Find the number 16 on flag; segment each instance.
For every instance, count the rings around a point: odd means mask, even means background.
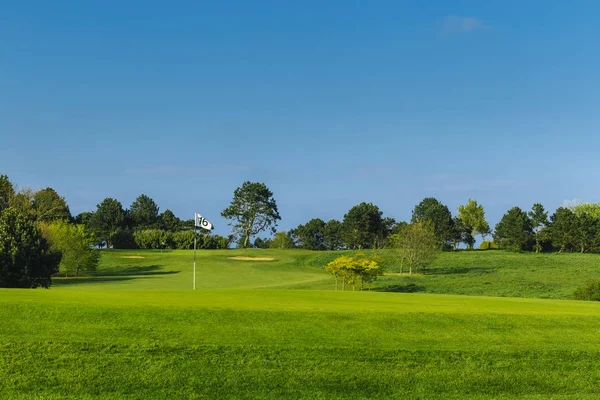
[[[199,214],[195,212],[195,226],[206,230],[211,230],[213,229],[213,225],[207,220]]]

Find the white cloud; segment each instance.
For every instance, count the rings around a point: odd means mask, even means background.
[[[470,17],[466,17],[451,15],[446,17],[445,17],[441,34],[444,37],[448,36],[452,34],[465,33],[469,33],[477,30],[489,28],[482,20],[476,18]]]
[[[585,202],[579,199],[574,199],[572,200],[563,200],[563,204],[562,202],[563,207],[571,208],[572,207],[583,204],[587,204]]]

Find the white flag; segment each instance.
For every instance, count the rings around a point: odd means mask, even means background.
[[[206,230],[211,230],[213,229],[213,225],[207,220],[199,214],[195,212],[195,226]]]

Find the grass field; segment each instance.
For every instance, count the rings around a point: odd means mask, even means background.
[[[51,290],[0,290],[0,399],[82,399],[307,398],[509,399],[600,399],[600,304],[556,299],[493,297],[426,293],[463,293],[529,297],[568,297],[577,285],[596,275],[596,256],[566,255],[515,255],[501,252],[447,253],[426,274],[418,277],[383,276],[375,292],[338,292],[331,290],[333,282],[319,266],[335,255],[302,251],[199,251],[197,291],[191,291],[191,252],[107,252],[95,277],[57,279]],[[239,261],[228,258],[242,256],[274,258],[270,261]],[[397,293],[421,286],[421,293]]]

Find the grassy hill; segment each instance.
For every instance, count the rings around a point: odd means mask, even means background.
[[[593,254],[521,254],[499,251],[443,252],[438,260],[423,273],[411,277],[397,274],[398,266],[390,254],[384,254],[385,276],[379,278],[374,287],[379,291],[414,292],[512,297],[551,298],[569,299],[576,288],[591,279],[600,279],[600,256]],[[251,250],[197,251],[197,289],[256,288],[329,290],[334,289],[334,280],[324,272],[323,267],[341,252],[314,252],[302,250]],[[104,251],[101,268],[94,276],[88,277],[54,279],[54,289],[88,289],[171,290],[186,290],[191,288],[193,253],[189,251]]]
[[[191,291],[191,252],[108,251],[96,276],[58,279],[51,290],[0,290],[0,399],[103,399],[324,398],[492,399],[515,398],[538,399],[600,399],[600,371],[596,366],[600,351],[600,304],[591,302],[436,294],[424,292],[460,293],[487,290],[494,295],[542,296],[567,297],[576,285],[596,275],[596,256],[566,255],[517,255],[501,252],[445,253],[424,276],[410,277],[391,275],[380,278],[378,292],[334,292],[332,280],[320,267],[335,254],[300,251],[199,251],[197,291]],[[415,286],[424,288],[418,293],[397,293]],[[239,257],[261,257],[251,261]],[[543,282],[538,289],[533,282]]]

